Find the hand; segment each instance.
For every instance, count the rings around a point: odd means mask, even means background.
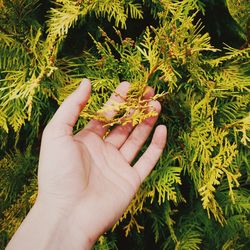
[[[15,247],[15,242],[25,234],[25,228],[33,231],[31,223],[40,223],[40,227],[37,227],[38,233],[44,232],[50,232],[50,240],[46,240],[46,233],[45,233],[43,246],[47,249],[90,249],[100,235],[115,224],[125,211],[143,181],[151,171],[161,155],[166,142],[166,127],[162,125],[157,126],[150,144],[146,151],[131,168],[131,163],[148,137],[158,117],[150,117],[135,127],[130,124],[116,126],[103,140],[103,137],[108,130],[101,121],[91,120],[81,131],[74,135],[72,133],[73,127],[90,96],[91,86],[89,80],[84,79],[81,84],[62,104],[45,129],[42,140],[38,172],[38,197],[31,213],[21,227],[12,240]],[[125,97],[130,86],[128,82],[123,82],[117,87],[116,92],[105,105],[111,105],[112,101],[120,102],[124,101],[121,96]],[[158,113],[160,112],[160,105],[158,101],[149,101]],[[113,110],[104,114],[111,119],[116,114]],[[145,95],[146,99],[153,96],[153,90],[149,88],[149,92]],[[39,244],[39,239],[32,249],[43,249]],[[39,210],[43,215],[43,222],[39,217]],[[22,249],[30,249],[26,246]],[[49,221],[48,225],[43,225]],[[47,226],[51,230],[46,230]],[[45,227],[44,231],[41,227]]]

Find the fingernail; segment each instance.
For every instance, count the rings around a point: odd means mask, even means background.
[[[145,91],[144,89],[143,97],[145,98],[149,98],[153,96],[154,95],[154,91],[150,86],[146,86]]]
[[[152,89],[148,86],[147,85],[143,93],[143,96],[147,94],[147,93]]]
[[[161,109],[161,105],[160,105],[159,101],[153,100],[152,99],[149,103],[150,110],[155,111],[159,113]]]
[[[85,85],[89,82],[89,79],[85,78],[83,78],[82,81],[81,81],[79,86],[81,87]]]

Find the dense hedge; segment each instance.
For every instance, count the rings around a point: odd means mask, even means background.
[[[43,129],[65,97],[75,89],[82,77],[91,78],[93,91],[89,103],[76,124],[75,130],[80,129],[91,117],[100,118],[96,112],[108,98],[120,81],[125,80],[131,82],[130,98],[111,123],[113,127],[125,120],[120,117],[132,120],[135,125],[144,119],[145,115],[139,104],[145,85],[154,87],[163,110],[158,122],[168,126],[168,144],[155,169],[143,184],[127,211],[115,227],[100,238],[94,249],[250,249],[250,225],[249,221],[250,203],[249,193],[250,155],[250,58],[250,4],[248,0],[144,0],[140,1],[124,0],[57,0],[53,1],[31,0],[0,0],[0,205],[0,249],[5,246],[35,201],[37,190],[36,174],[41,135]],[[129,118],[125,112],[130,106],[137,111]]]

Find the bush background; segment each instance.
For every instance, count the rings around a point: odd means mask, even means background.
[[[168,126],[168,145],[155,169],[143,185],[121,220],[113,230],[103,235],[96,244],[95,249],[250,249],[250,227],[249,220],[250,202],[249,193],[250,153],[249,149],[250,109],[250,59],[250,5],[248,0],[182,0],[144,0],[140,1],[120,0],[106,1],[90,0],[86,1],[62,0],[53,1],[25,0],[0,0],[0,213],[0,248],[3,249],[35,201],[37,190],[36,173],[42,131],[64,98],[75,89],[82,77],[92,79],[93,89],[91,100],[79,119],[74,131],[79,129],[92,117],[99,118],[96,113],[121,80],[131,81],[132,88],[125,108],[132,107],[138,111],[130,118],[126,117],[125,109],[121,109],[117,117],[111,122],[113,126],[120,123],[121,117],[132,120],[136,124],[146,118],[139,101],[144,89],[147,84],[155,88],[162,106],[162,112],[158,122]]]

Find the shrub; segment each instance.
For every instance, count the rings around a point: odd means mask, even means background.
[[[162,112],[158,122],[168,125],[168,144],[160,160],[152,173],[143,184],[128,209],[113,229],[102,236],[95,245],[95,249],[248,249],[250,227],[249,220],[250,204],[249,191],[250,155],[249,144],[250,114],[249,109],[250,91],[250,3],[246,0],[209,1],[205,0],[144,0],[140,1],[124,0],[87,0],[57,0],[53,1],[25,0],[0,0],[0,101],[0,136],[2,143],[0,147],[0,197],[1,201],[0,212],[1,248],[5,246],[35,201],[37,191],[36,172],[42,130],[64,98],[75,89],[82,77],[88,77],[92,82],[92,96],[75,127],[76,132],[92,117],[101,119],[96,112],[108,98],[120,81],[125,80],[131,82],[130,94],[124,106],[119,106],[118,115],[109,123],[113,126],[124,122],[124,118],[138,124],[146,117],[140,99],[147,85],[153,86],[162,105]],[[126,116],[129,106],[136,110],[131,118]]]

